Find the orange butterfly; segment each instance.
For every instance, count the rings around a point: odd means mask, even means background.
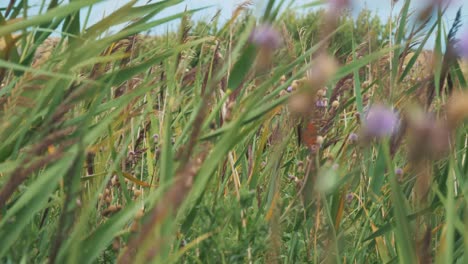
[[[303,125],[299,125],[298,128],[298,135],[299,141],[306,145],[307,147],[312,148],[316,147],[317,143],[317,130],[316,126],[313,121],[309,121],[305,126]]]

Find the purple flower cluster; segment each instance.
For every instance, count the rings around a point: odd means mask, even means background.
[[[393,110],[386,107],[382,105],[373,105],[369,110],[366,116],[365,123],[364,122],[365,127],[365,131],[366,135],[375,138],[380,138],[390,136],[397,131],[399,123],[399,119],[397,114]]]
[[[326,108],[328,105],[328,101],[325,99],[318,99],[316,102],[316,107],[319,108]]]
[[[250,42],[262,48],[266,48],[272,50],[278,49],[282,46],[283,42],[281,34],[271,25],[267,24],[264,24],[260,25],[254,29],[250,36]]]

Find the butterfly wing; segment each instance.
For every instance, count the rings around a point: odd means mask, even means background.
[[[312,148],[316,146],[317,142],[317,131],[316,126],[313,121],[309,121],[305,126],[303,126],[301,133],[301,139],[302,141],[307,147]]]

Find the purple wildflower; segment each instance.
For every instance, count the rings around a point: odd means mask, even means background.
[[[293,91],[293,88],[294,87],[290,86],[287,88],[287,92],[290,93]]]
[[[250,42],[258,46],[263,48],[267,48],[271,50],[274,50],[280,48],[283,42],[282,39],[281,35],[272,25],[266,24],[262,24],[254,29],[250,37]]]
[[[468,59],[468,31],[466,31],[461,37],[458,43],[457,47],[457,51],[459,55],[460,56]]]
[[[401,168],[396,168],[395,171],[395,175],[401,177],[403,174],[403,169]]]
[[[157,134],[153,134],[152,137],[155,142],[157,142],[159,138],[159,135]]]
[[[366,135],[377,138],[380,138],[391,135],[397,130],[399,121],[398,115],[392,110],[382,105],[373,105],[369,110],[366,116],[365,123],[364,122]]]
[[[355,133],[351,133],[348,138],[348,141],[351,143],[356,143],[358,140],[358,135]]]
[[[348,193],[346,196],[346,199],[347,203],[351,203],[352,202],[354,197],[352,193]]]
[[[325,99],[320,99],[316,101],[316,107],[319,108],[326,108],[328,105],[328,101]]]

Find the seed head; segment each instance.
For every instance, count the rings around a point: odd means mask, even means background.
[[[324,89],[319,89],[317,92],[317,96],[320,97],[322,97],[326,96],[326,90]]]
[[[432,114],[422,112],[415,109],[408,116],[408,121],[409,143],[408,147],[409,151],[409,156],[414,162],[424,160],[424,159],[435,160],[440,158],[449,150],[450,142],[450,131],[445,121],[446,120],[439,120]]]
[[[339,107],[339,101],[335,100],[332,102],[332,107],[335,109]]]
[[[134,188],[133,191],[134,196],[137,197],[138,197],[142,194],[142,190],[140,189]]]
[[[368,80],[367,80],[363,82],[361,86],[364,88],[366,88],[370,86],[371,82]]]
[[[284,75],[282,75],[280,79],[280,82],[283,83],[286,81],[287,77]]]
[[[293,80],[293,81],[290,87],[293,89],[291,90],[295,90],[299,87],[299,83],[298,80]]]
[[[324,137],[322,136],[317,136],[316,140],[318,145],[321,146],[324,142]]]

